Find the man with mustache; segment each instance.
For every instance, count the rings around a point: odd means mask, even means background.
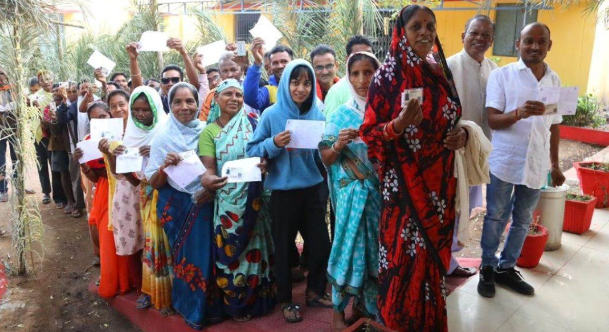
[[[462,119],[472,121],[481,127],[487,138],[491,139],[491,130],[488,124],[488,119],[485,107],[486,88],[489,75],[497,66],[494,62],[485,57],[485,52],[493,45],[494,23],[487,15],[476,15],[467,21],[462,36],[463,50],[447,59],[447,63],[453,74],[454,80],[462,107]],[[456,259],[452,256],[448,274],[457,277],[468,277],[476,273],[476,269],[460,267]],[[470,213],[473,208],[482,206],[482,186],[470,187]],[[458,221],[457,217],[453,238],[452,251],[457,252],[462,249],[457,239]]]
[[[321,44],[316,47],[311,53],[311,59],[317,80],[317,88],[316,95],[323,103],[329,91],[332,86],[340,80],[336,75],[338,67],[336,61],[336,54],[334,50],[327,45]]]
[[[487,86],[486,104],[489,126],[494,130],[492,140],[493,149],[489,158],[491,183],[487,187],[487,215],[485,216],[481,240],[482,260],[478,293],[485,297],[494,297],[496,282],[526,296],[534,294],[534,288],[525,282],[521,274],[514,267],[519,256],[532,219],[532,214],[539,200],[542,186],[546,184],[548,172],[550,172],[553,186],[561,186],[566,179],[560,169],[558,153],[559,149],[559,123],[563,121],[560,114],[545,114],[546,106],[537,100],[538,88],[543,87],[561,87],[560,77],[543,61],[552,46],[549,27],[541,23],[532,23],[523,28],[516,43],[516,47],[520,56],[519,61],[493,71],[490,75]],[[512,220],[503,251],[498,259],[495,255],[511,215]]]

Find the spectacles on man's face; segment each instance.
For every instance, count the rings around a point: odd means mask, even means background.
[[[473,38],[478,38],[476,37],[481,36],[484,40],[488,40],[492,39],[493,35],[489,33],[481,33],[477,31],[473,31],[471,30],[466,33]]]
[[[175,84],[179,83],[180,82],[180,78],[178,77],[173,77],[169,78],[162,78],[161,81],[164,84],[169,84],[170,82],[170,81]]]
[[[324,66],[320,65],[314,67],[315,71],[320,72],[324,70],[329,71],[333,69],[335,65],[333,64],[329,64]]]

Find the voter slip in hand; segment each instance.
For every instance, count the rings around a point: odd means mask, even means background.
[[[573,115],[576,113],[579,91],[579,87],[540,87],[538,91],[537,101],[544,103],[546,110],[544,115],[551,115],[555,114],[566,115]]]
[[[224,40],[220,40],[197,48],[197,53],[203,55],[203,59],[202,64],[206,67],[218,63],[220,59],[223,54],[227,53],[226,48],[226,44]]]
[[[98,141],[104,138],[110,141],[117,141],[122,139],[123,133],[123,119],[119,118],[111,118],[109,119],[91,119],[90,124],[91,140],[95,140]]]
[[[168,34],[164,32],[154,31],[146,31],[141,35],[140,40],[138,43],[137,51],[142,52],[149,51],[166,52],[170,50],[167,46],[167,42],[170,38]]]
[[[251,182],[257,182],[262,181],[262,176],[260,168],[257,165],[261,163],[261,159],[258,156],[253,158],[249,158],[237,160],[229,161],[224,164],[221,172],[223,177],[227,177],[228,183]]]
[[[290,143],[285,148],[306,149],[317,149],[319,143],[322,139],[325,131],[325,121],[303,120],[288,119],[287,121],[285,130],[290,131],[291,135]]]
[[[84,155],[79,159],[79,164],[83,164],[87,162],[92,160],[96,160],[102,158],[103,156],[102,152],[98,149],[99,140],[94,140],[90,139],[86,140],[77,143],[77,147],[80,148]]]
[[[86,63],[90,65],[95,69],[102,68],[102,75],[106,76],[113,70],[116,65],[116,63],[111,60],[98,51],[96,49],[90,57]]]
[[[198,179],[200,175],[204,174],[206,170],[199,158],[194,151],[190,150],[185,152],[179,153],[181,159],[178,165],[166,167],[164,171],[170,179],[184,189],[190,184]]]
[[[270,20],[264,16],[261,15],[258,21],[254,27],[249,30],[250,34],[255,38],[259,37],[264,40],[266,48],[270,49],[274,47],[279,39],[283,37],[282,33],[274,26]]]
[[[139,148],[126,148],[122,154],[117,156],[116,161],[116,174],[133,173],[142,171],[143,161],[143,156],[141,156],[139,152]]]

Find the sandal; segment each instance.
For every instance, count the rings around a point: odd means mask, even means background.
[[[170,306],[171,307],[164,308],[160,310],[161,315],[164,317],[167,317],[176,314],[175,310]]]
[[[64,203],[57,203],[56,205],[56,209],[64,209],[66,206],[66,204]]]
[[[303,319],[301,315],[300,314],[300,306],[297,305],[293,303],[287,303],[282,305],[282,310],[284,318],[285,319],[287,323],[294,323],[301,322]]]
[[[150,296],[146,294],[145,294],[140,295],[140,296],[136,302],[136,308],[139,309],[146,309],[150,308],[151,304],[151,300]]]
[[[46,193],[43,197],[42,201],[43,205],[44,203],[45,205],[50,203],[51,201],[51,199],[49,195],[47,194]]]
[[[470,268],[458,266],[449,276],[461,278],[467,278],[472,276],[476,274],[477,270],[474,268]]]
[[[72,206],[67,205],[64,209],[64,214],[72,215],[70,214],[72,214],[74,210]]]
[[[315,295],[317,296],[311,300],[309,294],[315,294],[312,292],[307,292],[306,297],[306,304],[308,307],[325,308],[333,308],[332,300],[330,295],[329,294],[325,294],[322,296]],[[325,304],[320,300],[323,300],[330,301],[330,304]]]
[[[252,316],[249,314],[244,314],[246,315],[242,315],[233,317],[233,320],[237,322],[246,322],[250,320],[251,320]]]
[[[82,210],[77,209],[73,209],[72,214],[71,212],[71,217],[74,218],[81,218],[83,214],[82,211]]]

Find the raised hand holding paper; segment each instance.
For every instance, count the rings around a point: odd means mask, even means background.
[[[112,118],[110,119],[91,119],[90,126],[91,136],[91,140],[95,140],[98,141],[104,138],[108,139],[110,141],[117,141],[122,139],[123,133],[123,119],[119,118]]]
[[[143,163],[143,158],[140,154],[138,148],[126,148],[122,155],[117,156],[116,161],[116,174],[130,173],[141,172]]]
[[[203,66],[207,66],[212,65],[218,63],[222,55],[226,52],[225,47],[226,49],[226,44],[224,40],[220,40],[197,48],[197,53],[203,55]]]
[[[245,41],[237,41],[237,48],[236,55],[239,56],[245,56],[246,54],[246,48]]]
[[[286,125],[286,130],[290,131],[291,135],[290,143],[285,148],[308,149],[317,149],[319,143],[322,139],[325,131],[325,121],[300,120],[288,119]]]
[[[179,153],[181,160],[176,166],[170,166],[165,168],[165,172],[168,176],[168,177],[182,188],[186,188],[189,184],[198,179],[199,176],[205,173],[206,169],[194,151],[190,150],[185,152]]]
[[[113,70],[116,65],[116,63],[111,60],[98,51],[96,49],[90,57],[87,62],[87,64],[91,65],[94,69],[101,68],[102,68],[102,73],[106,76]]]
[[[77,147],[83,151],[83,156],[79,159],[79,163],[82,164],[92,160],[96,160],[102,158],[103,156],[102,152],[98,148],[99,140],[88,139],[90,140],[84,140],[78,143],[77,142]]]
[[[257,165],[261,163],[260,157],[256,157],[252,158],[249,158],[237,160],[229,161],[224,164],[221,171],[222,177],[228,177],[228,183],[249,182],[257,182],[262,180],[262,176],[260,168]]]
[[[253,28],[249,30],[250,34],[255,38],[257,37],[262,38],[265,42],[266,49],[270,49],[275,46],[278,40],[283,37],[280,31],[264,16],[260,16],[259,20]]]
[[[166,52],[170,50],[167,46],[167,42],[170,38],[168,34],[164,32],[154,31],[147,31],[142,34],[138,43],[138,52],[149,51]]]

